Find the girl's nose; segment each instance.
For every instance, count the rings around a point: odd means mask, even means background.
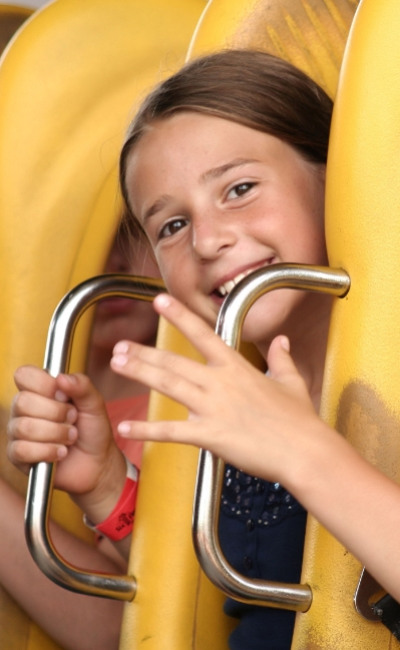
[[[195,253],[202,259],[212,259],[219,256],[223,252],[233,246],[236,240],[236,237],[231,223],[221,216],[209,215],[203,214],[197,219],[193,219],[192,224],[192,246]]]

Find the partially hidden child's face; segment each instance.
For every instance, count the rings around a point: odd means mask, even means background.
[[[187,112],[154,123],[137,143],[128,161],[126,183],[133,211],[145,229],[155,252],[162,276],[170,293],[175,296],[210,323],[214,323],[224,297],[241,277],[258,268],[278,263],[326,264],[324,229],[324,167],[305,161],[297,151],[275,137],[221,118]],[[283,290],[272,292],[260,299],[252,309],[247,320],[253,320],[248,338],[255,342],[268,334],[265,313],[270,324],[287,319],[302,307],[306,293]]]
[[[92,346],[108,351],[113,349],[116,342],[124,338],[151,345],[155,340],[158,324],[158,317],[150,302],[115,297],[102,300],[98,303],[92,329]],[[113,244],[105,268],[105,272],[159,277],[159,271],[148,245],[141,243],[137,243],[132,251],[125,250],[116,238]]]

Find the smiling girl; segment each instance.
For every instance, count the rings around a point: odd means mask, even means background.
[[[400,489],[361,458],[338,433],[326,425],[318,415],[332,298],[318,294],[283,289],[264,295],[251,309],[243,327],[244,338],[255,344],[266,360],[269,371],[266,376],[220,340],[212,330],[224,297],[243,276],[258,268],[278,263],[327,264],[324,234],[324,182],[332,103],[323,91],[306,76],[283,61],[262,52],[226,51],[195,60],[154,90],[142,106],[132,124],[121,154],[121,184],[134,234],[145,233],[151,243],[168,292],[155,298],[155,310],[183,332],[205,358],[206,364],[123,340],[115,346],[111,367],[118,374],[143,383],[186,405],[190,414],[188,422],[121,422],[118,433],[128,438],[182,442],[209,449],[227,461],[219,522],[221,542],[229,563],[250,577],[297,583],[300,575],[306,515],[308,509],[347,546],[394,595],[399,595],[398,579],[380,551],[383,535],[388,553],[399,553],[393,538],[393,513],[399,512]],[[118,512],[118,500],[125,482],[125,465],[117,448],[110,442],[102,404],[88,381],[82,376],[60,376],[49,386],[39,368],[18,370],[17,381],[25,400],[16,399],[10,426],[10,459],[25,470],[31,462],[60,460],[56,478],[58,486],[69,491],[94,522],[100,522],[112,512]],[[227,601],[226,611],[240,620],[229,641],[232,650],[290,649],[294,620],[294,613]],[[74,460],[85,466],[85,484],[74,471]],[[57,389],[70,398],[71,404],[57,402],[54,398]],[[125,539],[118,545],[129,548]]]

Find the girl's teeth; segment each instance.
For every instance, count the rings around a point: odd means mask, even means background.
[[[249,274],[250,273],[241,273],[234,279],[234,283],[235,285],[241,280]]]
[[[235,287],[237,283],[247,275],[246,273],[241,273],[232,280],[227,282],[218,289],[219,293],[223,296],[225,296]]]
[[[228,293],[234,288],[235,284],[235,282],[231,280],[226,283],[225,283],[224,287],[227,293]]]

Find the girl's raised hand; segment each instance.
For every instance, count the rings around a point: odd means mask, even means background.
[[[285,482],[285,473],[290,470],[291,457],[294,463],[304,440],[299,433],[300,422],[304,423],[300,430],[310,431],[318,419],[303,380],[297,371],[289,354],[289,344],[286,337],[278,337],[273,341],[268,356],[269,376],[265,376],[238,353],[226,345],[207,324],[172,297],[162,294],[155,299],[155,309],[187,337],[205,359],[205,365],[176,354],[124,341],[115,346],[111,365],[116,372],[139,381],[181,403],[189,409],[189,421],[135,422],[122,422],[119,428],[120,435],[140,439],[187,443],[208,449],[226,461],[257,476]]]

